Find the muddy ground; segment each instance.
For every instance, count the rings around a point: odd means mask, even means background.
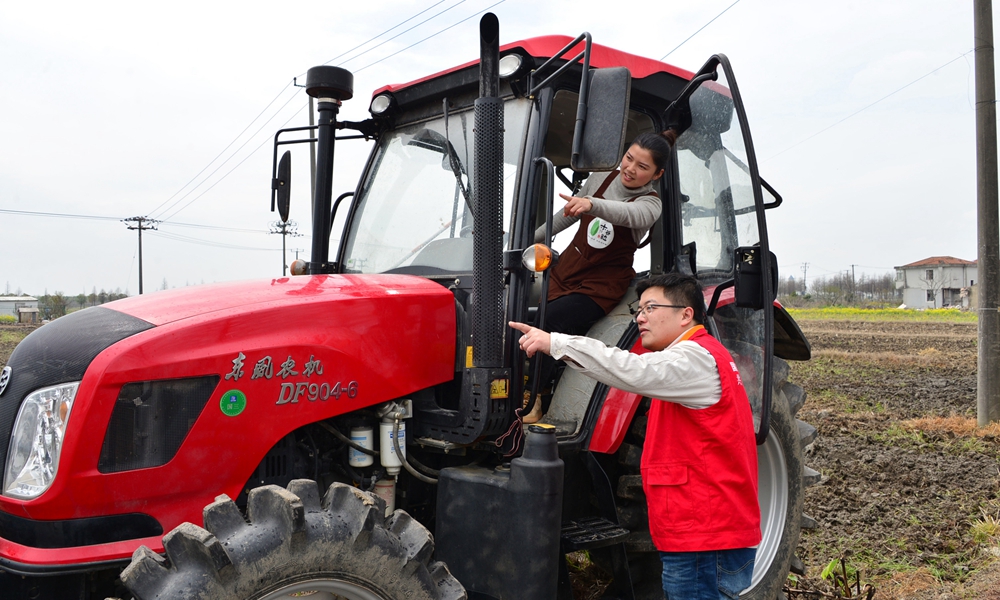
[[[875,586],[875,599],[957,600],[962,599],[1000,600],[1000,425],[987,430],[976,429],[976,323],[828,321],[801,320],[800,324],[813,345],[813,361],[791,364],[791,380],[807,389],[808,399],[798,416],[818,428],[820,437],[805,450],[807,464],[823,474],[820,484],[807,489],[806,511],[819,526],[802,534],[799,553],[807,572],[787,593],[790,599],[835,597],[833,587],[819,576],[830,561],[846,555],[847,568],[859,571],[861,583]],[[19,327],[0,326],[0,366],[5,363],[16,342],[26,333]]]
[[[976,429],[976,323],[828,321],[804,321],[800,324],[813,345],[813,361],[792,364],[790,379],[805,388],[809,398],[798,416],[819,429],[819,439],[806,449],[806,463],[823,474],[822,482],[806,491],[806,512],[818,522],[818,529],[803,532],[799,554],[807,566],[806,577],[799,577],[798,589],[833,593],[832,587],[819,576],[830,561],[845,555],[847,567],[861,571],[861,585],[870,584],[876,588],[875,598],[957,599],[961,598],[1000,599],[1000,428]],[[791,598],[821,597],[816,594],[789,592]]]

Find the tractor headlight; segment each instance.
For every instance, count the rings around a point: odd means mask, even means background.
[[[9,448],[4,478],[4,495],[18,498],[29,499],[37,497],[50,487],[55,478],[68,420],[79,382],[74,382],[40,389],[28,395],[23,402],[15,422]]]

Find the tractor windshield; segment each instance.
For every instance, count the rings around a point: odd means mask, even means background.
[[[431,274],[443,272],[467,273],[472,271],[473,239],[473,208],[475,201],[471,196],[471,175],[473,168],[473,145],[474,111],[470,109],[449,114],[447,125],[443,116],[403,126],[383,136],[369,172],[363,184],[342,260],[345,273],[381,273],[390,271]],[[509,223],[514,183],[524,127],[530,108],[530,100],[512,99],[505,103],[503,188],[504,222]]]

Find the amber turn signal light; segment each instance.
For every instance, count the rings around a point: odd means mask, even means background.
[[[528,269],[535,272],[542,272],[548,269],[553,265],[559,255],[545,244],[535,244],[523,250],[522,257],[522,264]]]

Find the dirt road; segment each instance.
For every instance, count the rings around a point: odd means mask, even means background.
[[[976,323],[825,321],[803,320],[800,324],[813,346],[814,360],[792,364],[791,379],[808,390],[808,401],[798,416],[819,428],[819,439],[805,450],[808,464],[823,474],[822,483],[808,490],[806,511],[820,526],[803,534],[799,553],[808,568],[800,588],[831,592],[831,588],[818,578],[824,566],[846,553],[848,566],[861,570],[861,582],[876,585],[876,598],[1000,598],[1000,523],[1000,426],[987,431],[976,430]],[[792,593],[792,598],[818,596]]]

